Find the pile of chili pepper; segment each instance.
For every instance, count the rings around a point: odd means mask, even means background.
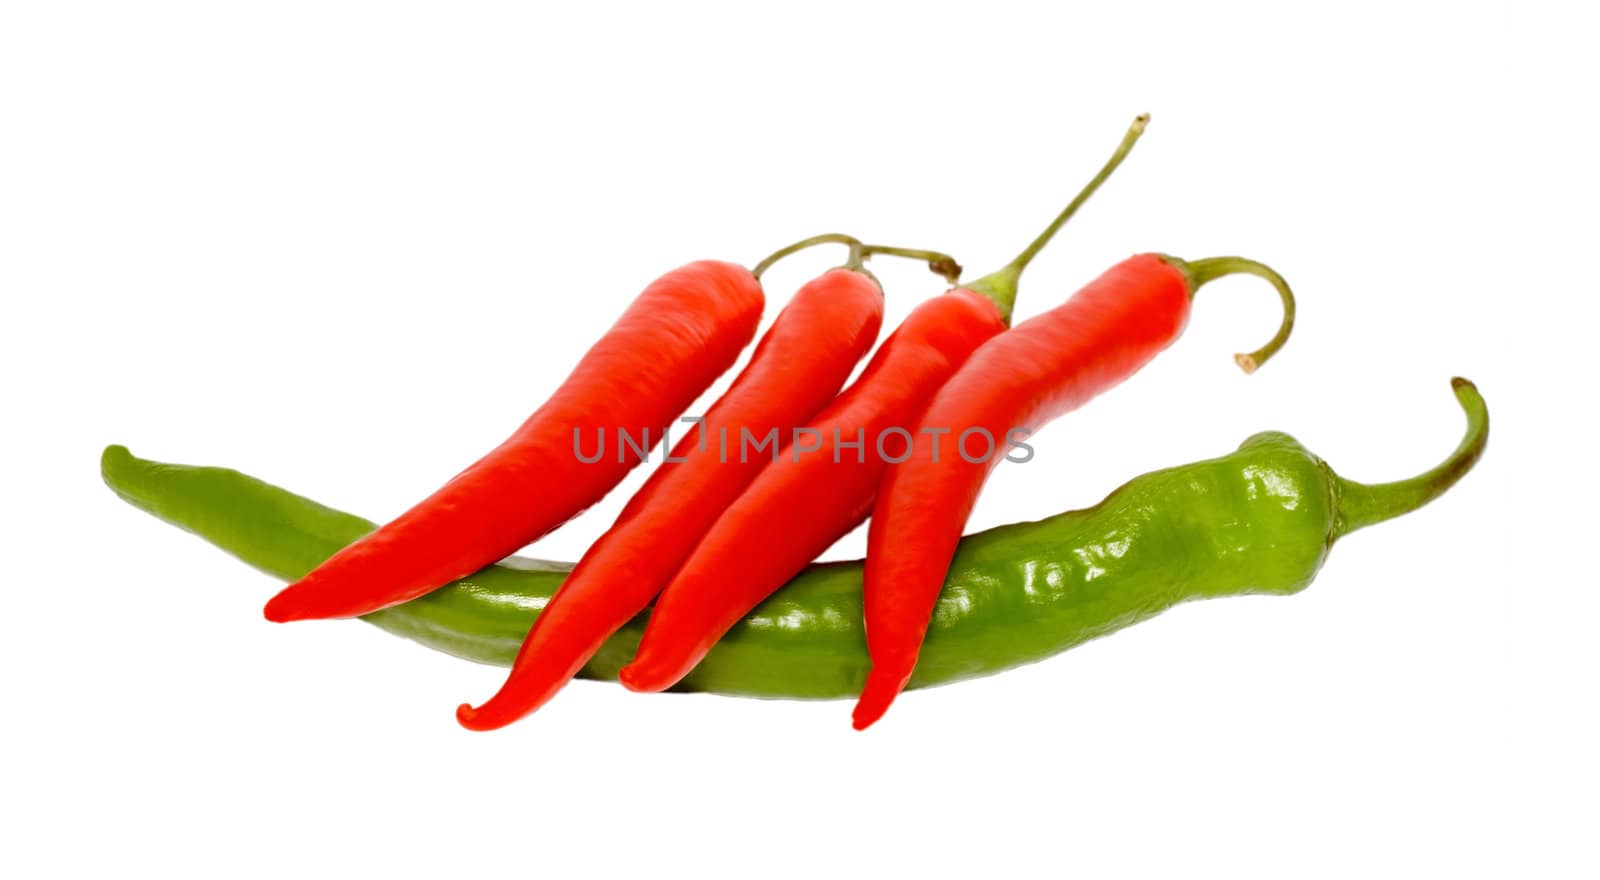
[[[1373,486],[1343,480],[1288,436],[1261,433],[1225,457],[1136,478],[1095,508],[961,538],[968,518],[993,467],[1049,423],[1131,376],[1182,334],[1197,290],[1224,275],[1253,274],[1273,285],[1283,304],[1283,322],[1267,345],[1235,359],[1249,373],[1281,349],[1294,325],[1295,300],[1285,280],[1265,264],[1233,256],[1188,261],[1152,252],[1121,261],[1057,306],[1013,327],[1010,317],[1023,270],[1126,158],[1149,120],[1140,116],[1102,169],[1032,243],[1002,269],[962,285],[957,261],[940,252],[870,244],[840,233],[816,236],[780,250],[751,268],[708,259],[671,271],[647,287],[542,406],[509,438],[396,519],[377,527],[231,471],[149,463],[113,446],[102,457],[102,476],[122,498],[292,582],[265,605],[269,621],[357,617],[453,654],[512,666],[504,685],[486,702],[458,707],[458,722],[475,731],[502,727],[538,709],[576,676],[616,678],[632,691],[703,690],[762,696],[859,697],[853,717],[858,730],[879,720],[902,689],[980,675],[1046,656],[1191,599],[1250,592],[1293,593],[1308,585],[1336,537],[1424,505],[1457,481],[1483,453],[1488,413],[1471,382],[1453,383],[1469,422],[1467,437],[1443,465],[1409,481]],[[668,430],[754,339],[765,303],[761,276],[774,262],[806,247],[846,244],[848,260],[802,286],[766,330],[733,383],[674,445]],[[600,500],[660,444],[671,449],[610,527],[573,566],[510,557]],[[872,352],[883,321],[884,292],[864,263],[875,255],[920,259],[954,286],[920,305]],[[814,564],[832,543],[869,520],[868,553],[862,563]],[[859,379],[844,384],[870,351]]]

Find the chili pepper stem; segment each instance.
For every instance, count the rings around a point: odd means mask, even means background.
[[[953,285],[957,284],[964,268],[950,255],[934,251],[879,245],[866,245],[862,251],[866,257],[878,254],[925,261],[931,271],[944,277]]]
[[[965,286],[991,300],[999,309],[1004,319],[1009,323],[1021,274],[1031,261],[1078,210],[1100,187],[1122,163],[1145,130],[1150,119],[1149,114],[1140,114],[1133,122],[1121,142],[1105,165],[1041,233],[1006,266]]]
[[[1278,292],[1283,308],[1283,317],[1277,332],[1267,344],[1251,353],[1234,355],[1234,360],[1245,373],[1252,373],[1273,356],[1287,341],[1295,322],[1296,304],[1292,291],[1281,275],[1271,268],[1257,261],[1235,256],[1208,258],[1189,262],[1166,255],[1165,259],[1185,273],[1189,280],[1191,297],[1207,283],[1229,275],[1248,274],[1267,280]]]
[[[845,244],[850,248],[846,268],[859,269],[862,263],[864,246],[860,240],[852,236],[840,233],[827,233],[810,237],[781,248],[758,263],[752,270],[752,274],[758,279],[773,265],[785,257],[817,245],[833,243]]]
[[[865,267],[865,261],[873,255],[878,254],[907,258],[926,262],[932,271],[945,277],[953,284],[957,283],[962,269],[954,257],[941,252],[881,245],[865,245],[855,237],[840,233],[826,233],[801,240],[778,250],[761,261],[751,271],[758,280],[773,265],[785,257],[817,245],[835,243],[848,245],[849,252],[843,268],[862,273],[877,282],[876,278]]]
[[[1489,432],[1489,417],[1485,402],[1475,385],[1467,379],[1456,377],[1451,380],[1453,390],[1466,416],[1468,428],[1457,448],[1439,465],[1415,477],[1388,483],[1369,485],[1334,476],[1337,505],[1337,515],[1331,541],[1362,528],[1411,512],[1431,502],[1449,489],[1473,467],[1485,450]]]

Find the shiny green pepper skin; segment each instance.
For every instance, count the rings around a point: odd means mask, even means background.
[[[1452,383],[1469,420],[1466,438],[1445,463],[1411,480],[1373,486],[1343,480],[1291,437],[1271,432],[1252,436],[1230,455],[1138,476],[1092,508],[972,534],[962,541],[934,615],[911,686],[925,687],[989,674],[1036,661],[1145,619],[1186,600],[1257,593],[1289,595],[1309,585],[1338,536],[1417,508],[1443,493],[1473,466],[1487,442],[1488,415],[1474,385],[1459,378]],[[846,698],[856,696],[870,667],[862,626],[860,562],[814,564],[738,624],[676,689],[768,698]],[[229,469],[162,464],[136,458],[121,446],[104,451],[101,466],[106,483],[129,504],[196,534],[266,573],[294,581],[374,525]],[[364,621],[441,651],[484,663],[507,665],[571,564],[512,558],[415,600],[364,617]],[[585,677],[610,680],[633,655],[642,631],[642,616],[617,633],[583,671]]]

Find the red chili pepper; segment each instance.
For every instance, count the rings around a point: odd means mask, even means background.
[[[634,691],[664,690],[686,674],[724,633],[747,612],[865,518],[883,467],[876,440],[885,429],[911,424],[926,401],[978,345],[1006,327],[994,304],[967,290],[957,289],[921,304],[880,348],[859,380],[816,417],[809,430],[786,448],[728,508],[662,591],[634,661],[620,671],[621,682]],[[906,449],[898,434],[889,432],[887,454],[898,457]],[[839,442],[864,445],[842,452]],[[795,453],[801,445],[813,452]]]
[[[357,616],[412,599],[500,559],[549,532],[601,498],[646,456],[635,448],[624,450],[620,432],[648,449],[660,442],[665,429],[735,360],[754,335],[764,303],[760,284],[749,269],[727,262],[700,261],[672,271],[651,284],[583,358],[562,386],[506,441],[407,512],[337,554],[266,603],[265,616],[274,621]],[[579,446],[587,456],[598,431],[610,436],[616,448],[591,464],[579,459]]]
[[[1264,362],[1286,341],[1294,319],[1294,300],[1288,286],[1273,270],[1252,261],[1231,257],[1189,262],[1147,253],[1118,264],[1055,309],[1024,322],[981,347],[935,397],[923,417],[923,423],[951,429],[943,451],[935,445],[941,437],[919,433],[910,458],[887,468],[872,516],[864,574],[864,607],[868,648],[874,664],[853,716],[854,726],[861,730],[879,719],[908,681],[962,530],[989,474],[1005,455],[1004,440],[1012,431],[1032,432],[1132,375],[1179,336],[1187,321],[1194,291],[1212,279],[1240,272],[1263,276],[1277,288],[1284,305],[1284,319],[1275,338],[1259,351],[1235,358],[1248,373]]]
[[[758,344],[749,364],[689,436],[683,438],[621,513],[615,524],[588,551],[542,611],[519,652],[507,681],[493,698],[477,708],[463,704],[456,713],[460,724],[483,731],[506,725],[534,711],[570,681],[614,632],[644,610],[722,513],[770,461],[770,455],[740,456],[743,438],[786,433],[811,418],[834,398],[860,359],[870,350],[882,323],[883,295],[875,280],[860,268],[860,243],[853,241],[851,264],[827,272],[801,288]],[[801,242],[801,246],[842,237],[831,236]],[[771,258],[756,268],[758,276]]]
[[[1021,270],[1121,162],[1143,129],[1146,117],[1140,117],[1104,168],[1016,261],[976,284],[959,287],[916,308],[874,356],[863,376],[812,422],[805,447],[799,433],[780,460],[767,467],[722,516],[661,593],[633,662],[619,671],[622,684],[634,691],[659,691],[671,686],[688,673],[735,622],[841,537],[858,526],[869,512],[886,463],[907,453],[911,429],[934,394],[978,347],[1005,330]]]

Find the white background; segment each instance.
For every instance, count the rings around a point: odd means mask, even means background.
[[[129,872],[431,876],[604,874],[1242,876],[1595,876],[1597,804],[1592,339],[1596,297],[1594,30],[1579,4],[1066,4],[666,5],[316,4],[8,4],[0,15],[0,234],[5,416],[4,795],[7,876]],[[452,708],[489,695],[502,676],[350,622],[269,626],[258,611],[276,585],[200,542],[124,506],[98,483],[97,454],[112,441],[159,460],[230,465],[371,518],[394,515],[511,431],[653,276],[697,257],[752,261],[787,241],[829,229],[956,252],[974,276],[1005,261],[1087,177],[1141,110],[1155,121],[1129,162],[1025,277],[1018,318],[1044,311],[1112,262],[1139,251],[1257,256],[1284,271],[1301,295],[1301,324],[1281,359],[1246,379],[1227,356],[1271,335],[1278,309],[1264,284],[1234,279],[1204,291],[1187,336],[1134,381],[1039,434],[1035,462],[1000,469],[974,517],[975,528],[1086,505],[1137,472],[1220,454],[1257,429],[1287,429],[1352,479],[1385,480],[1421,471],[1453,447],[1462,425],[1447,378],[1477,379],[1496,421],[1482,466],[1436,506],[1342,542],[1303,595],[1197,604],[1021,671],[905,697],[875,730],[851,732],[847,705],[642,696],[581,682],[532,719],[489,736],[459,730]],[[643,471],[599,507],[530,552],[570,560],[603,530]],[[941,285],[918,266],[879,261],[894,320]],[[769,312],[838,254],[814,253],[772,273]],[[859,533],[829,555],[859,554]]]

